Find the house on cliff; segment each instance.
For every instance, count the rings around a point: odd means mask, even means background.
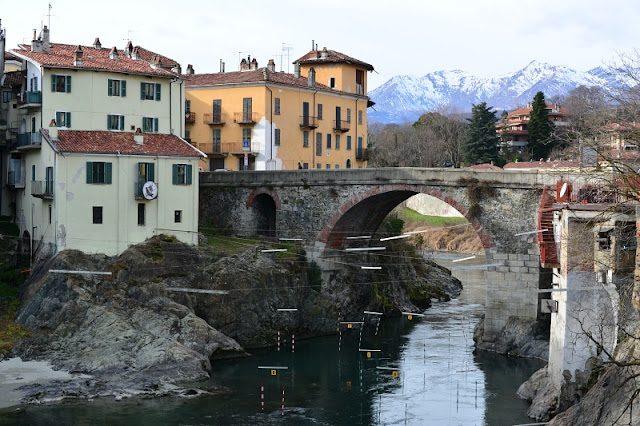
[[[89,253],[119,254],[129,246],[158,234],[168,234],[187,244],[197,244],[198,218],[198,161],[204,155],[184,139],[184,81],[175,61],[128,43],[124,49],[103,48],[98,38],[89,46],[51,43],[46,25],[30,45],[21,45],[11,53],[22,61],[21,84],[12,102],[16,112],[12,119],[8,153],[1,170],[6,170],[10,201],[3,203],[1,212],[15,217],[26,247],[34,257],[44,257],[66,249],[76,249]]]

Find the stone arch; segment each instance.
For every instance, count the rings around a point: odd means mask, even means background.
[[[22,233],[22,237],[20,243],[20,247],[21,253],[31,255],[31,237],[28,231],[26,230]]]
[[[256,234],[262,236],[275,237],[276,233],[276,211],[280,209],[280,200],[275,192],[261,187],[260,189],[254,190],[247,201],[247,208],[252,208],[254,213],[254,219]]]
[[[335,248],[342,245],[344,236],[355,229],[366,234],[374,232],[390,211],[403,201],[412,196],[420,193],[432,196],[441,200],[450,205],[461,213],[471,224],[480,238],[485,249],[495,246],[492,239],[478,220],[470,214],[466,207],[454,199],[431,187],[418,185],[382,185],[356,195],[341,206],[331,218],[319,235],[317,240],[328,248]]]
[[[270,196],[274,201],[276,210],[280,210],[281,206],[281,202],[279,196],[275,191],[263,187],[254,190],[249,196],[246,202],[246,207],[248,208],[253,207],[257,196],[261,194],[266,194]]]

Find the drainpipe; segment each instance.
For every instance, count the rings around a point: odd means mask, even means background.
[[[312,151],[312,163],[310,169],[315,169],[316,161],[316,159],[315,161],[317,146],[316,148],[316,137],[317,127],[313,130],[312,135],[311,145]],[[318,119],[317,114],[316,107],[317,109],[316,98],[317,91],[316,89],[313,93],[313,116],[314,116],[316,120],[316,125]]]
[[[170,130],[169,134],[174,134],[173,130],[172,113],[172,92],[173,86],[172,88],[173,79],[170,79],[169,84],[169,110],[170,126]]]
[[[270,150],[269,156],[269,160],[268,164],[272,164],[271,163],[273,159],[273,95],[272,91],[268,86],[266,81],[265,83],[265,88],[269,91],[270,95],[270,104],[269,102],[270,108],[270,116],[269,133],[270,137],[269,138],[270,142],[269,146]],[[275,166],[274,169],[275,171]]]

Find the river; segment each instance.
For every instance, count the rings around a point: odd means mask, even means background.
[[[421,316],[390,318],[365,314],[363,325],[355,324],[350,329],[343,323],[341,334],[295,342],[295,352],[291,347],[291,335],[283,332],[281,350],[274,348],[254,351],[251,359],[216,361],[213,366],[213,377],[207,385],[218,395],[191,399],[168,398],[115,400],[103,398],[90,402],[69,402],[40,406],[29,406],[19,415],[0,415],[0,424],[48,425],[52,424],[189,425],[222,424],[255,425],[278,424],[305,425],[512,425],[532,422],[525,415],[528,404],[515,396],[516,388],[543,364],[538,361],[512,358],[473,350],[473,329],[484,311],[485,288],[481,266],[485,261],[483,257],[457,262],[451,261],[467,256],[435,253],[426,255],[453,270],[453,274],[463,281],[465,289],[459,298],[450,302],[437,302]],[[261,385],[264,385],[264,412],[261,408]],[[342,321],[362,321],[362,317]],[[284,415],[281,409],[284,389]]]

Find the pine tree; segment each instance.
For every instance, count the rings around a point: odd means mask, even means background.
[[[548,157],[555,142],[553,138],[554,125],[550,122],[544,94],[540,91],[535,95],[532,106],[528,128],[528,148],[531,155],[531,161]]]
[[[494,112],[491,107],[487,107],[486,102],[483,102],[477,105],[472,105],[472,117],[468,119],[469,123],[466,136],[463,147],[464,152],[463,154],[464,162],[469,165],[474,164],[487,163],[496,159],[498,155],[498,146],[499,140],[495,126],[497,119]]]

